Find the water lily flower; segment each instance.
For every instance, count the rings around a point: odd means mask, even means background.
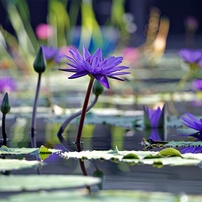
[[[103,58],[101,49],[97,49],[94,54],[91,55],[88,50],[84,47],[83,48],[83,56],[79,53],[78,49],[74,48],[70,48],[70,50],[69,51],[72,57],[68,56],[65,57],[69,60],[69,62],[65,63],[71,67],[72,68],[60,69],[60,70],[74,73],[73,75],[69,77],[69,79],[73,79],[81,77],[88,75],[94,78],[98,81],[105,87],[109,89],[110,88],[109,84],[108,79],[109,78],[120,80],[124,80],[116,76],[118,76],[128,74],[131,72],[126,72],[121,70],[127,69],[130,67],[126,66],[118,66],[121,62],[122,64],[123,57],[118,57],[112,56],[107,58]]]
[[[197,64],[201,59],[202,61],[202,51],[200,50],[196,50],[182,49],[179,53],[179,54],[186,63],[193,64]]]
[[[39,39],[44,40],[45,40],[51,37],[52,35],[53,37],[54,31],[54,30],[52,26],[47,24],[39,24],[36,28],[36,34]]]
[[[14,79],[9,77],[4,77],[0,79],[0,93],[11,92],[16,91],[16,83]]]
[[[58,63],[59,63],[64,59],[66,55],[71,56],[71,53],[70,55],[69,51],[72,46],[63,46],[59,48],[58,53],[55,58],[55,62]]]
[[[193,129],[197,131],[202,132],[202,119],[197,119],[196,117],[189,113],[187,113],[179,118],[182,120],[182,124],[183,124],[189,128]]]
[[[200,146],[198,147],[186,147],[180,150],[180,151],[182,154],[189,153],[202,153],[202,147]]]
[[[54,61],[56,62],[55,58],[56,59],[59,52],[58,48],[57,48],[53,46],[42,46],[43,52],[46,59],[47,63]]]
[[[162,129],[165,125],[165,104],[162,109],[159,107],[155,109],[150,108],[146,107],[144,107],[144,121],[145,127],[150,128],[155,128],[162,127]]]
[[[149,138],[149,139],[156,140],[162,140],[162,139],[159,135],[159,133],[157,129],[155,128],[154,127],[151,131]]]
[[[192,83],[193,88],[194,90],[198,90],[202,91],[202,79],[195,79]]]

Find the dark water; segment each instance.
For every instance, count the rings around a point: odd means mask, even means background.
[[[95,166],[104,172],[105,176],[105,180],[103,189],[113,189],[134,190],[157,191],[170,192],[174,193],[201,194],[202,182],[202,169],[196,166],[166,166],[159,168],[147,165],[139,165],[131,166],[124,163],[116,163],[109,161],[91,161],[85,160],[85,165],[88,175],[92,176],[94,171],[96,170]],[[84,127],[83,144],[83,150],[106,150],[113,149],[117,146],[119,150],[143,150],[141,143],[142,138],[149,135],[149,133],[144,131],[130,130],[105,124],[106,125],[101,124],[97,125],[87,125]],[[45,160],[46,165],[40,168],[40,174],[74,174],[78,175],[82,174],[79,161],[75,159],[64,159],[59,156],[54,154]],[[29,130],[29,119],[11,119],[8,120],[8,130],[10,138],[8,145],[10,147],[30,147]],[[58,129],[60,124],[47,121],[47,119],[38,119],[37,124],[37,147],[44,145],[51,148],[63,149],[56,135]],[[76,133],[77,126],[75,124],[71,124],[67,131],[64,133],[64,137],[68,146],[72,151],[76,150],[74,142]],[[162,140],[179,140],[183,138],[177,135],[176,129],[168,128],[166,133],[160,133],[159,135]],[[37,174],[37,171],[32,169],[27,169],[19,171],[12,171],[13,174]],[[95,185],[92,189],[96,190],[98,189]]]

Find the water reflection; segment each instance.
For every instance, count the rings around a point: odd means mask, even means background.
[[[97,160],[93,161],[85,161],[86,172],[91,177],[97,168],[105,174],[105,182],[103,185],[103,189],[131,189],[153,191],[169,191],[177,193],[184,191],[187,193],[201,193],[200,185],[202,178],[201,169],[195,166],[182,166],[173,168],[168,166],[158,169],[148,165],[137,165],[131,166],[124,163],[116,163],[109,161],[101,161]],[[83,150],[91,150],[96,149],[102,150],[113,149],[116,145],[121,150],[142,150],[142,145],[140,144],[143,137],[157,139],[165,141],[170,139],[174,139],[170,130],[156,130],[141,131],[131,130],[116,126],[112,126],[107,124],[99,124],[97,125],[87,124],[84,129],[83,144]],[[64,159],[57,155],[53,154],[43,161],[47,164],[40,169],[41,174],[82,174],[78,159]],[[59,123],[55,122],[54,123],[50,122],[46,119],[39,119],[37,125],[37,145],[39,146],[43,144],[48,147],[59,149],[62,149],[60,142],[57,138],[56,133],[60,125]],[[8,133],[11,140],[9,143],[9,147],[30,147],[29,136],[29,119],[16,119],[16,123],[14,119],[13,119],[9,121]],[[77,124],[70,124],[63,134],[66,142],[73,152],[77,150],[74,144],[77,128]],[[26,175],[32,173],[36,174],[36,170],[30,169],[19,171],[12,171],[12,173],[22,174]],[[91,189],[94,190],[98,190],[97,185]],[[192,175],[187,175],[187,173],[192,173]],[[179,137],[184,139],[187,137]],[[175,138],[180,138],[176,136]]]

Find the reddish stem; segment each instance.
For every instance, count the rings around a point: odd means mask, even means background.
[[[85,98],[82,110],[80,121],[78,129],[76,141],[77,149],[78,152],[82,151],[81,144],[81,139],[83,127],[86,113],[89,100],[91,91],[93,85],[94,79],[95,78],[91,77],[88,87]]]

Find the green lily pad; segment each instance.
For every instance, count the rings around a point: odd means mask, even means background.
[[[29,161],[25,160],[11,159],[0,159],[0,171],[5,171],[18,170],[28,168],[35,168],[39,166],[43,165],[43,163],[39,161]]]
[[[40,148],[9,148],[5,146],[2,146],[0,149],[0,155],[34,155],[45,154],[58,153],[62,150],[51,149],[47,148],[46,147],[42,145]]]
[[[28,175],[30,176],[19,175],[17,176],[11,175],[9,176],[0,176],[0,182],[1,180],[0,187],[0,191],[6,192],[15,191],[20,191],[25,190],[29,191],[38,190],[56,189],[67,188],[72,188],[77,187],[88,186],[100,183],[100,178],[82,176],[66,175]]]
[[[116,152],[112,150],[104,151],[93,151],[71,152],[65,152],[61,154],[65,159],[73,158],[86,160],[84,159],[92,160],[90,159],[105,160],[110,160],[113,162],[125,162],[131,164],[129,165],[143,164],[147,164],[149,165],[156,164],[158,157],[158,164],[167,165],[177,166],[184,165],[199,165],[202,160],[202,154],[181,154],[178,150],[171,148],[166,148],[159,152],[149,151],[120,151]],[[112,161],[115,159],[117,161]],[[129,158],[132,157],[134,158]]]
[[[181,196],[176,194],[159,192],[150,192],[140,191],[128,190],[130,191],[122,190],[109,190],[91,194],[91,195],[87,194],[84,190],[79,190],[81,191],[59,191],[47,192],[47,191],[31,193],[26,193],[15,195],[12,196],[4,200],[1,201],[4,202],[19,202],[23,201],[30,202],[37,202],[41,201],[46,202],[53,202],[57,201],[62,202],[72,201],[77,202],[124,202],[122,201],[129,202],[141,202],[145,201],[150,202],[171,202],[182,201],[184,196],[185,198],[186,196],[187,201],[192,202],[202,201],[202,196],[198,196],[188,195]]]
[[[136,154],[132,153],[130,153],[125,155],[124,155],[122,159],[139,159],[139,158]]]
[[[164,149],[163,149],[157,154],[163,157],[174,157],[178,156],[183,158],[181,153],[179,153],[181,152],[173,148],[166,148]]]

